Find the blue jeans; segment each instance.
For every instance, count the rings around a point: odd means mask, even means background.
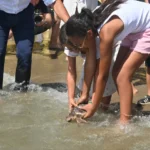
[[[15,81],[16,83],[20,83],[24,82],[24,83],[28,84],[30,79],[31,73],[32,52],[32,51],[34,39],[34,17],[33,15],[34,9],[33,5],[29,4],[29,6],[18,14],[9,14],[5,12],[0,10],[0,89],[2,89],[3,85],[3,81],[4,65],[5,61],[6,47],[8,39],[8,37],[10,29],[12,30],[14,37],[16,45],[16,53],[18,61],[17,62],[16,72]]]

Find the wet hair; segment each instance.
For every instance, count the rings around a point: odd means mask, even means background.
[[[113,11],[117,10],[119,5],[126,2],[128,0],[106,0],[105,2],[101,4],[101,6],[94,11],[93,14],[94,19],[93,20],[94,27],[97,28],[103,24],[103,23],[109,16]]]
[[[68,36],[66,34],[66,24],[65,24],[61,27],[59,35],[59,39],[61,44],[64,45],[68,43]]]
[[[91,12],[92,11],[86,8],[83,8],[81,12],[81,13],[76,14],[70,17],[68,21],[66,23],[66,32],[67,36],[71,36],[73,37],[77,36],[78,38],[78,36],[82,37],[86,36],[87,32],[87,31],[91,29],[94,32],[96,32],[96,30],[93,25],[93,13]]]

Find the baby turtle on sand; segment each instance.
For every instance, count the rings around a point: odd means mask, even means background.
[[[76,121],[78,123],[86,123],[86,120],[83,119],[84,114],[85,116],[86,111],[82,109],[81,109],[78,107],[74,107],[67,117],[66,118],[67,121],[69,122]]]

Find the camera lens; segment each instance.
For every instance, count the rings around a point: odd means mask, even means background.
[[[36,23],[40,23],[42,21],[42,17],[38,15],[34,17],[35,24]]]

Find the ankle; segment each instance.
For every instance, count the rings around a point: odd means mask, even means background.
[[[121,114],[120,115],[120,122],[121,124],[125,124],[129,123],[130,118],[131,120],[132,115],[131,114],[127,114],[123,113]]]

